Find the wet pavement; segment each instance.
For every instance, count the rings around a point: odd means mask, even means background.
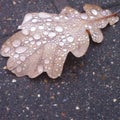
[[[104,41],[100,44],[91,43],[87,52],[83,57],[79,58],[74,57],[70,52],[65,63],[63,72],[60,78],[53,80],[48,77],[45,73],[34,79],[31,79],[27,77],[23,77],[19,78],[17,77],[9,71],[5,70],[5,67],[7,59],[0,56],[0,120],[120,120],[120,22],[113,26],[108,26],[102,30],[104,35]],[[109,8],[112,12],[117,11],[120,7],[120,1],[118,0],[102,0],[103,1],[93,0],[90,1],[86,0],[48,0],[0,0],[0,47],[4,42],[8,38],[16,32],[17,32],[17,26],[21,24],[22,21],[25,14],[29,12],[41,12],[43,11],[51,13],[59,13],[64,6],[68,5],[74,8],[79,11],[83,11],[83,5],[86,3],[96,4],[101,6],[103,8]]]

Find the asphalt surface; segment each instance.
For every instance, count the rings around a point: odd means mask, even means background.
[[[70,52],[65,63],[63,72],[60,78],[53,80],[48,77],[45,73],[34,79],[31,79],[27,77],[23,77],[19,78],[17,77],[9,71],[5,70],[4,67],[6,64],[7,58],[0,57],[0,120],[120,120],[120,21],[116,25],[112,26],[107,26],[103,31],[104,37],[104,41],[100,44],[91,43],[87,52],[86,55],[80,58],[75,58]],[[82,6],[86,3],[90,3],[99,5],[104,8],[109,8],[112,12],[116,11],[120,9],[120,0],[81,0],[44,0],[0,0],[0,47],[5,41],[5,40],[15,33],[17,32],[17,26],[21,24],[22,21],[25,14],[29,12],[39,12],[43,11],[51,13],[59,13],[62,8],[67,5],[72,7],[79,11],[84,11]]]

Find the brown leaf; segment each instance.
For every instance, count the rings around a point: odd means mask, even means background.
[[[115,23],[120,19],[118,17],[110,15],[113,14],[108,10],[103,10],[99,7],[94,5],[88,5],[88,4],[84,6],[86,13],[80,13],[72,8],[68,7],[64,8],[61,12],[60,14],[53,14],[41,12],[42,13],[28,13],[24,18],[22,25],[21,25],[17,28],[22,30],[18,32],[8,39],[3,45],[1,51],[1,55],[5,56],[6,57],[10,57],[7,63],[7,68],[14,73],[19,77],[22,76],[27,75],[31,78],[35,78],[36,77],[42,73],[46,71],[50,78],[56,78],[60,76],[62,72],[64,64],[65,61],[68,53],[71,52],[77,57],[79,57],[83,56],[86,52],[89,46],[89,33],[94,41],[98,43],[102,42],[103,38],[103,35],[100,29],[100,28],[104,28],[109,22],[111,25]]]

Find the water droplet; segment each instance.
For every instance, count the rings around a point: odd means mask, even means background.
[[[60,26],[56,26],[55,29],[57,32],[63,32],[63,28]]]
[[[13,47],[17,47],[20,46],[21,42],[20,40],[16,40],[12,42]]]
[[[38,21],[37,19],[33,19],[32,22],[35,23]]]
[[[53,19],[48,19],[45,21],[51,22],[52,20]]]
[[[47,59],[45,59],[44,62],[45,64],[49,64],[50,61]]]
[[[4,47],[4,52],[7,53],[10,51],[10,47],[6,47],[5,49]]]
[[[44,30],[44,26],[39,26],[38,28],[42,30],[43,28]]]
[[[46,31],[43,32],[44,35],[48,35],[48,32]]]
[[[110,12],[112,11],[107,10],[103,10],[102,12],[101,10],[101,14],[104,16],[107,16],[113,13]]]
[[[21,53],[25,52],[27,49],[27,47],[21,46],[17,48],[16,48],[15,52],[20,54]]]
[[[22,70],[22,69],[19,65],[16,69],[16,70],[19,74]]]
[[[29,35],[29,31],[26,29],[22,29],[22,33],[25,35]]]
[[[83,13],[80,15],[82,19],[86,20],[88,18],[87,14]]]
[[[64,19],[68,20],[68,17],[65,16]]]
[[[36,27],[31,27],[30,29],[31,31],[35,31],[36,29]]]
[[[43,72],[43,67],[44,66],[40,65],[38,67],[38,72],[39,74]]]
[[[32,41],[34,39],[31,37],[30,36],[29,41]]]
[[[75,39],[71,36],[66,39],[70,42],[73,42],[74,40]]]
[[[60,18],[56,16],[55,19],[57,20],[61,19]]]
[[[51,16],[48,14],[48,13],[40,12],[39,15],[40,18],[47,18]]]
[[[52,38],[56,36],[56,33],[52,32],[51,32],[47,35],[51,38]]]
[[[35,43],[39,46],[40,44],[41,46],[41,42],[39,41]]]
[[[63,49],[64,52],[68,51],[66,50],[68,49]]]
[[[20,56],[20,60],[23,61],[25,61],[26,57],[24,56]]]
[[[98,14],[97,10],[93,9],[91,11],[93,15],[97,15]]]
[[[44,41],[42,43],[44,44],[48,41]]]
[[[48,25],[48,26],[52,24],[48,22],[48,23],[45,24]]]
[[[61,57],[59,57],[58,60],[61,60]]]
[[[17,64],[21,64],[21,61],[17,61]]]
[[[61,46],[64,46],[64,42],[59,42],[60,47]]]
[[[33,45],[35,44],[35,41],[31,41],[30,44]]]
[[[19,56],[20,55],[16,54],[15,53],[14,58],[18,58]]]
[[[40,39],[40,35],[38,34],[34,34],[33,38],[34,36],[34,40],[35,38],[36,40]]]
[[[29,43],[29,41],[25,41],[25,44]]]
[[[66,42],[66,39],[64,39],[61,41]]]

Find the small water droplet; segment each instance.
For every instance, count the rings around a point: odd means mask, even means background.
[[[32,32],[36,30],[36,27],[31,27],[30,29]]]
[[[35,23],[38,21],[37,19],[33,19],[32,22]]]
[[[6,47],[5,49],[4,47],[4,52],[7,53],[10,51],[10,47]]]
[[[50,61],[47,59],[45,59],[44,62],[45,64],[49,64]]]
[[[57,32],[63,32],[63,28],[60,26],[56,26],[55,29]]]
[[[83,13],[80,15],[83,20],[86,20],[88,18],[87,14]]]
[[[43,67],[44,66],[40,65],[39,64],[38,69],[39,74],[43,72]]]
[[[97,10],[93,9],[91,11],[93,15],[97,15],[98,14]]]
[[[22,70],[22,69],[19,65],[16,69],[16,70],[19,74]]]
[[[64,42],[59,42],[60,47],[61,46],[64,46]]]
[[[35,38],[36,40],[40,39],[40,35],[38,34],[34,34],[33,38],[34,36],[34,40]]]
[[[66,39],[70,42],[73,42],[74,40],[75,39],[71,36],[70,36]]]
[[[43,28],[44,30],[44,26],[39,26],[38,28],[42,30]]]
[[[52,32],[51,32],[47,35],[51,38],[52,38],[56,36],[56,33]]]
[[[15,48],[16,47],[20,46],[21,43],[20,40],[16,40],[12,42],[12,44]]]
[[[22,33],[25,35],[29,35],[29,31],[26,29],[22,29]]]
[[[20,60],[23,61],[25,61],[26,57],[24,56],[20,56]]]
[[[39,15],[40,18],[46,18],[50,17],[50,14],[42,12],[40,12]]]
[[[57,20],[61,19],[60,18],[56,16],[55,19]]]
[[[39,46],[40,44],[41,46],[41,42],[39,41],[35,43]]]
[[[17,48],[16,48],[15,52],[18,53],[22,53],[26,51],[27,49],[27,47],[21,46]]]
[[[18,58],[19,56],[20,55],[16,54],[15,53],[14,58]]]

